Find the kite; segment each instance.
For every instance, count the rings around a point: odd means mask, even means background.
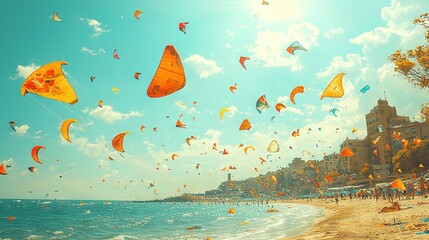
[[[143,133],[144,132],[145,126],[143,125],[141,125],[140,129]]]
[[[215,143],[213,143],[212,149],[218,151],[217,146],[217,144]]]
[[[275,176],[273,174],[270,178],[271,181],[275,183],[277,183],[277,180]]]
[[[385,148],[385,149],[390,151],[391,149],[391,148],[388,143],[386,143]]]
[[[270,119],[272,123],[274,123],[274,119],[277,117],[274,116],[272,117],[270,118],[272,119]]]
[[[353,152],[346,146],[341,152],[341,157],[349,157],[353,156]]]
[[[139,77],[141,73],[139,72],[137,72],[134,74],[134,78],[137,80],[139,80]]]
[[[116,87],[112,87],[112,90],[114,94],[117,94],[120,90]]]
[[[112,140],[112,144],[113,148],[120,152],[124,152],[123,145],[123,141],[124,137],[126,134],[130,134],[130,132],[124,132],[117,134]]]
[[[134,14],[134,17],[138,20],[140,20],[139,15],[143,13],[142,12],[141,10],[136,10]]]
[[[237,88],[237,83],[233,84],[235,85],[229,87],[229,89],[234,95],[234,92]]]
[[[193,136],[189,137],[191,138],[186,138],[186,143],[190,146],[191,146],[190,141],[191,140],[195,140],[197,139]]]
[[[250,130],[251,126],[250,121],[249,123],[248,119],[244,119],[239,128],[239,131],[244,130]]]
[[[186,83],[186,79],[185,74],[182,63],[180,59],[179,55],[173,45],[167,45],[164,50],[163,54],[158,67],[152,80],[147,90],[147,95],[152,98],[157,98],[166,96],[171,94],[183,88]]]
[[[304,158],[304,153],[308,153],[306,154],[311,155],[309,151],[308,150],[304,150],[302,151],[302,155]]]
[[[171,157],[172,160],[175,160],[176,157],[180,157],[179,156],[178,154],[173,154]]]
[[[327,175],[326,177],[325,175],[325,180],[331,183],[334,181],[331,177]]]
[[[254,169],[256,172],[259,172],[258,168],[255,166]]]
[[[176,125],[176,127],[181,128],[186,128],[186,125],[184,124],[179,120],[177,120]]]
[[[101,109],[103,106],[103,100],[99,100],[98,103],[98,105]]]
[[[230,165],[229,164],[229,169],[232,170],[237,170],[237,167]]]
[[[90,76],[90,80],[93,84],[93,80],[95,79],[95,76]]]
[[[309,51],[303,47],[298,41],[293,42],[287,49],[286,48],[287,52],[288,52],[292,55],[294,55],[294,51],[297,50]]]
[[[374,155],[378,157],[378,149],[375,149],[373,152]]]
[[[291,91],[290,95],[290,99],[293,104],[296,104],[294,98],[297,93],[304,93],[304,87],[302,86],[298,86],[296,87]]]
[[[117,50],[116,48],[113,52],[113,57],[116,59],[120,59],[119,55],[117,54]]]
[[[360,92],[365,93],[366,93],[366,90],[367,92],[370,88],[370,86],[369,85],[365,85],[361,90],[360,88]]]
[[[28,167],[28,169],[30,172],[34,172],[35,167],[33,165],[32,167]]]
[[[178,27],[180,31],[182,31],[185,35],[186,33],[186,25],[190,23],[188,22],[181,22],[180,24],[179,22],[179,27]]]
[[[3,175],[7,175],[7,173],[4,167],[4,164],[1,164],[0,167],[0,174]]]
[[[52,17],[52,20],[56,22],[61,22],[62,20],[58,17],[58,13],[56,12],[55,11]]]
[[[419,168],[425,168],[423,164],[421,164],[420,163]]]
[[[286,108],[286,106],[285,105],[281,103],[277,103],[275,107],[275,108],[278,112],[282,112],[280,111]]]
[[[69,135],[69,127],[71,123],[76,122],[78,121],[74,119],[68,119],[64,121],[61,126],[61,134],[63,138],[69,142],[71,142]]]
[[[110,159],[108,160],[112,160],[110,161],[114,160],[111,156],[107,157]]]
[[[321,100],[326,97],[337,98],[341,98],[344,94],[344,90],[342,84],[343,76],[346,74],[344,73],[339,73],[338,75],[334,77],[325,89],[322,94],[320,98],[320,100]]]
[[[74,104],[79,101],[75,92],[70,84],[64,75],[62,71],[62,65],[67,65],[67,62],[63,61],[57,61],[45,65],[39,68],[29,75],[25,80],[21,88],[21,93],[23,96],[30,92],[31,93],[39,95],[43,97],[52,99],[64,102],[70,104]]]
[[[263,0],[262,3],[262,5],[269,5],[269,3],[267,1]]]
[[[16,132],[15,123],[15,121],[10,121],[9,123],[11,128]]]
[[[295,137],[300,136],[299,131],[299,129],[297,129],[297,130],[292,132],[292,136]]]
[[[382,125],[378,125],[378,132],[384,132],[384,127]]]
[[[31,151],[31,155],[34,161],[40,164],[42,164],[42,163],[39,159],[38,154],[39,150],[43,148],[43,149],[47,149],[43,146],[39,145],[34,147],[33,147]]]
[[[392,134],[395,139],[399,141],[401,134],[401,132],[397,132],[395,130]]]
[[[368,177],[369,178],[372,180],[374,180],[373,176],[372,175],[371,173]]]
[[[221,121],[222,119],[223,121],[223,117],[225,112],[229,112],[230,110],[227,108],[222,108],[220,111],[219,116]]]
[[[357,128],[353,128],[352,131],[352,133],[354,133],[358,131],[358,129]]]
[[[279,152],[280,149],[279,146],[278,142],[276,140],[272,140],[267,149],[268,152],[273,153]]]
[[[395,188],[402,191],[406,189],[403,183],[399,177],[398,179],[397,179],[391,183],[390,182],[391,187]]]
[[[378,144],[379,141],[381,136],[379,136],[374,140],[370,142],[374,145]]]
[[[267,101],[265,95],[263,95],[257,100],[256,104],[256,108],[259,113],[261,113],[262,109],[267,108],[269,108],[268,102]]]
[[[224,155],[230,154],[229,153],[225,148],[222,153]]]
[[[266,163],[266,160],[261,157],[259,157],[259,161],[260,159],[262,166],[265,161]]]
[[[194,108],[195,106],[196,108],[198,104],[197,101],[193,101]]]
[[[423,141],[419,138],[417,137],[416,136],[413,140],[414,145],[417,146]]]
[[[157,127],[155,127],[154,126],[153,131],[158,132]]]
[[[245,65],[245,61],[250,59],[251,58],[241,56],[239,60],[240,63],[245,70],[247,70],[246,66]]]
[[[337,117],[336,112],[340,110],[336,109],[338,108],[334,108],[329,111],[332,112],[332,114],[336,117]]]
[[[249,149],[253,149],[251,150],[255,151],[255,148],[254,147],[249,145],[250,146],[246,146],[244,149],[244,153],[247,155],[248,148]]]
[[[230,208],[228,211],[229,214],[235,214],[236,212],[237,211],[233,208]]]

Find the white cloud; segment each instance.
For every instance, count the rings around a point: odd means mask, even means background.
[[[101,34],[105,32],[109,32],[111,30],[109,29],[105,29],[103,28],[107,26],[105,25],[103,26],[100,22],[95,19],[91,19],[87,18],[86,20],[89,26],[93,29],[94,33],[91,35],[89,36],[93,37],[97,37],[101,35]],[[84,20],[82,17],[81,20]]]
[[[380,82],[384,82],[382,81],[385,80],[385,79],[393,76],[393,71],[394,67],[393,63],[387,63],[377,69],[377,75]]]
[[[29,128],[30,128],[29,126],[25,124],[26,125],[19,126],[15,126],[16,133],[20,135],[23,135],[27,133]]]
[[[326,77],[330,76],[335,77],[333,76],[341,72],[347,72],[347,70],[354,70],[358,69],[358,70],[362,69],[363,64],[367,58],[363,57],[362,57],[358,54],[347,54],[346,59],[345,59],[341,56],[337,56],[333,58],[329,66],[327,67],[326,67],[325,71],[317,73],[318,78],[319,77]],[[359,72],[367,73],[367,70]]]
[[[304,67],[299,63],[300,58],[299,55],[292,56],[287,53],[286,48],[292,43],[297,40],[307,49],[317,45],[317,38],[319,34],[319,29],[310,23],[306,22],[289,26],[287,33],[279,32],[268,30],[257,33],[255,46],[248,49],[249,52],[254,53],[250,58],[250,60],[262,61],[264,67],[289,67],[293,71],[299,71]]]
[[[123,113],[114,111],[111,105],[103,105],[103,107],[98,107],[94,109],[90,110],[89,108],[86,108],[82,111],[92,116],[103,120],[108,123],[112,123],[118,120],[125,120],[131,117],[140,117],[144,115],[140,112],[136,111],[132,111],[128,113]]]
[[[235,34],[232,30],[228,30],[226,31],[229,37],[234,38]]]
[[[18,65],[16,69],[16,73],[14,76],[10,76],[9,79],[13,80],[17,80],[19,78],[26,78],[33,72],[41,66],[32,63],[31,64],[26,66]]]
[[[289,106],[287,106],[285,110],[286,111],[291,112],[295,114],[303,115],[304,114],[303,111],[297,108]]]
[[[324,36],[329,39],[336,35],[340,35],[344,33],[345,32],[343,28],[333,28],[335,29],[330,29],[324,33]]]
[[[225,48],[232,48],[232,47],[229,43],[225,43]]]
[[[286,103],[288,101],[289,97],[290,96],[280,96],[279,98],[278,96],[277,102],[282,103]]]
[[[108,143],[105,138],[104,136],[100,136],[94,141],[96,142],[92,142],[87,138],[83,137],[79,138],[74,138],[71,144],[77,147],[79,151],[83,152],[86,155],[92,157],[101,157],[99,158],[106,157],[107,154],[108,156],[107,149],[104,147],[108,145]]]
[[[86,53],[92,56],[101,55],[105,54],[106,52],[105,50],[101,48],[97,50],[93,50],[86,47],[82,47],[81,49],[81,53],[82,52]]]
[[[386,25],[381,27],[377,27],[354,38],[349,40],[350,43],[367,46],[367,45],[384,44],[388,43],[391,36],[394,35],[400,36],[403,42],[414,38],[415,34],[422,30],[417,28],[412,24],[412,19],[416,17],[421,13],[421,8],[417,5],[410,5],[402,4],[397,0],[392,0],[390,6],[382,8],[380,16],[386,23]]]
[[[184,62],[191,65],[195,70],[200,77],[201,78],[208,78],[209,76],[217,74],[217,73],[222,72],[222,68],[218,66],[215,60],[206,59],[202,56],[197,54],[194,54],[184,60]]]

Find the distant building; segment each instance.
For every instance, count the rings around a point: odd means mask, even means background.
[[[359,139],[352,139],[346,138],[340,146],[341,150],[347,147],[353,152],[353,156],[341,157],[341,161],[342,171],[349,174],[360,174],[360,171],[366,163],[370,163],[371,157],[371,153],[370,148],[367,140]]]
[[[341,158],[340,154],[334,153],[333,154],[325,155],[323,159],[323,168],[324,174],[335,170],[339,170],[337,169],[342,167],[337,165],[341,165]]]
[[[228,182],[231,182],[231,173],[228,173]]]
[[[429,123],[425,122],[419,123],[421,122],[404,122],[406,123],[401,123],[397,125],[392,126],[389,128],[390,144],[393,155],[398,151],[402,149],[403,147],[401,140],[404,139],[408,140],[410,145],[412,144],[413,139],[417,137],[423,140],[429,139]],[[397,140],[393,137],[393,132],[399,132],[400,134],[400,138],[401,139]]]

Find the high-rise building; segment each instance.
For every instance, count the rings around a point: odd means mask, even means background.
[[[231,182],[231,173],[228,173],[228,182]]]
[[[376,105],[366,116],[367,135],[367,139],[371,148],[372,155],[373,171],[375,174],[379,174],[383,177],[389,176],[392,168],[391,164],[393,163],[391,161],[393,153],[386,148],[386,144],[390,142],[391,135],[389,133],[389,128],[394,125],[402,123],[410,122],[409,117],[403,116],[398,116],[395,107],[389,106],[387,100],[383,100],[379,99]]]

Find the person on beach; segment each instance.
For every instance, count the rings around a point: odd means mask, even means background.
[[[336,203],[337,206],[339,201],[339,196],[337,192],[336,192],[334,196]]]
[[[393,204],[393,192],[391,187],[390,184],[389,184],[386,189],[387,200]]]

